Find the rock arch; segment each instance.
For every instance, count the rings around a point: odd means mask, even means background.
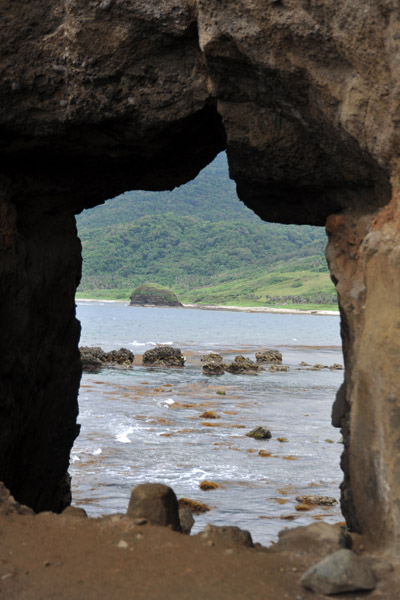
[[[327,257],[339,296],[346,375],[333,409],[333,422],[344,430],[342,500],[348,524],[368,534],[376,545],[399,549],[400,520],[399,447],[399,283],[399,197],[400,9],[394,0],[331,1],[297,0],[148,0],[41,1],[40,5],[5,2],[0,10],[4,32],[0,45],[0,306],[0,475],[18,500],[40,510],[60,510],[68,501],[67,469],[70,449],[78,430],[76,423],[80,366],[77,348],[80,327],[75,318],[74,293],[80,277],[80,249],[73,214],[129,189],[168,189],[192,179],[221,149],[227,148],[231,177],[236,180],[239,197],[265,220],[326,225],[329,237]]]

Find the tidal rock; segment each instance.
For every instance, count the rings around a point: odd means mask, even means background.
[[[206,362],[221,363],[223,362],[223,358],[220,354],[216,353],[209,353],[201,356],[201,362]]]
[[[135,288],[135,289],[130,298],[130,306],[149,306],[172,307],[183,307],[174,293],[166,287],[157,284],[149,283],[145,283]]]
[[[279,541],[272,547],[277,551],[290,551],[298,555],[315,555],[321,558],[340,549],[348,549],[352,547],[352,537],[340,527],[322,522],[317,522],[310,525],[298,527],[290,529],[285,529],[279,532]]]
[[[254,546],[250,532],[246,530],[243,530],[235,526],[217,526],[208,524],[205,529],[200,535],[204,540],[213,542],[217,544],[221,543],[230,547],[238,547],[243,546],[253,548]]]
[[[263,370],[261,366],[255,363],[249,359],[239,354],[230,365],[226,367],[226,371],[232,374],[245,374],[256,375],[259,371]]]
[[[164,526],[168,526],[177,531],[181,530],[180,525],[178,503],[175,493],[171,488],[165,485],[157,483],[147,483],[136,486],[132,491],[127,513],[128,517],[134,519],[145,519],[153,524]]]
[[[201,482],[200,481],[199,487],[204,491],[214,490],[220,487],[219,486],[217,483],[211,481],[205,480]]]
[[[376,579],[368,563],[348,549],[341,549],[333,554],[329,555],[306,571],[300,579],[301,584],[315,592],[330,595],[354,591],[367,591],[376,588]]]
[[[130,367],[133,365],[134,355],[131,351],[125,348],[121,348],[118,350],[113,350],[109,352],[105,352],[101,347],[84,347],[80,347],[80,352],[82,367],[83,371],[90,372],[96,372],[105,367],[115,366],[122,367]]]
[[[182,354],[180,349],[169,346],[157,346],[153,349],[149,350],[144,353],[143,358],[143,365],[148,366],[164,367],[168,366],[175,367],[184,367],[185,359]]]
[[[182,533],[189,535],[193,526],[195,521],[192,515],[192,511],[188,507],[184,506],[179,506],[179,517],[181,529]]]
[[[272,435],[270,430],[260,426],[258,426],[246,434],[247,437],[249,437],[253,438],[257,440],[262,440],[269,439],[273,436]]]
[[[337,504],[337,500],[332,497],[313,495],[306,495],[302,496],[297,496],[296,501],[306,504],[312,505],[331,506]]]
[[[211,510],[209,506],[201,502],[187,498],[181,498],[178,500],[178,504],[179,508],[184,507],[188,508],[193,514],[201,514],[207,512]]]
[[[269,372],[289,372],[289,367],[286,365],[277,365],[273,364],[268,368]]]
[[[258,352],[255,355],[258,364],[279,363],[278,364],[282,363],[282,355],[279,351],[271,349],[266,349],[266,350]]]
[[[343,370],[343,365],[338,363],[335,363],[330,366],[329,367],[330,370]]]
[[[216,376],[223,375],[225,371],[226,367],[225,363],[221,362],[217,362],[211,361],[203,365],[202,369],[203,373],[204,374],[210,376]]]

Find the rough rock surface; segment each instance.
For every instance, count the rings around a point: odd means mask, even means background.
[[[80,279],[81,257],[73,214],[130,189],[170,189],[193,178],[221,149],[227,149],[231,177],[235,179],[239,197],[265,220],[326,225],[329,237],[327,256],[339,298],[346,373],[340,411],[334,411],[344,436],[342,504],[350,528],[365,531],[376,544],[400,552],[400,486],[398,480],[398,436],[400,387],[397,362],[386,358],[398,356],[400,204],[400,5],[393,0],[322,1],[208,0],[106,0],[99,2],[44,0],[38,3],[3,2],[0,7],[3,28],[0,43],[0,285],[1,309],[0,324],[0,475],[18,501],[40,510],[62,510],[68,500],[69,451],[79,431],[77,397],[81,368],[78,349],[79,325],[75,317],[74,293]]]
[[[171,488],[165,485],[157,483],[147,483],[136,486],[132,491],[127,513],[127,516],[132,519],[144,519],[153,524],[170,527],[176,531],[181,531],[179,512],[178,501],[174,492]]]
[[[272,436],[270,430],[260,426],[258,426],[246,434],[247,437],[250,437],[255,439],[258,440],[270,439]]]
[[[220,362],[208,361],[207,363],[203,365],[202,370],[205,375],[210,375],[208,376],[217,375],[223,375],[227,367],[226,363]]]
[[[278,364],[282,363],[282,355],[279,351],[271,349],[267,349],[263,351],[257,352],[255,355],[256,359],[257,364],[279,363]]]
[[[204,540],[217,544],[221,544],[230,547],[243,546],[251,548],[253,547],[253,543],[251,535],[248,531],[235,526],[217,526],[208,524],[203,532],[198,535]]]
[[[169,346],[157,346],[150,350],[146,351],[143,355],[143,365],[147,366],[148,365],[159,367],[171,366],[174,367],[183,367],[185,362],[185,358],[183,357],[180,349]]]
[[[329,555],[321,561],[307,570],[300,579],[301,583],[306,587],[316,592],[329,595],[355,591],[367,591],[376,588],[376,580],[374,575],[368,564],[351,551],[346,549],[343,549]]]
[[[225,368],[226,371],[232,374],[236,374],[257,375],[263,368],[255,363],[250,359],[245,357],[241,355],[235,357],[234,361]]]
[[[134,355],[130,350],[123,348],[106,352],[100,347],[83,347],[85,346],[79,348],[80,352],[82,366],[82,370],[88,372],[98,372],[101,368],[110,366],[129,367],[133,365]]]
[[[321,558],[342,549],[352,549],[352,537],[340,527],[322,522],[317,522],[307,526],[296,527],[289,529],[285,529],[279,532],[279,541],[272,547],[277,551],[290,551],[299,555],[308,554],[317,555]]]

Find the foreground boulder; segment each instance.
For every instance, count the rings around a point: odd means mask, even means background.
[[[351,549],[352,545],[352,539],[350,534],[340,527],[323,522],[317,522],[310,525],[281,530],[278,535],[279,539],[277,543],[273,545],[273,550],[277,552],[283,551],[284,552],[289,551],[299,555],[309,554],[321,558],[342,549]]]
[[[255,353],[256,361],[259,364],[272,364],[270,363],[278,364],[282,364],[282,355],[279,351],[271,349],[266,349],[266,350]]]
[[[301,578],[302,585],[318,593],[329,595],[357,591],[367,591],[376,588],[376,579],[368,563],[348,549],[342,549],[330,555],[308,569]]]
[[[121,348],[118,350],[113,350],[109,352],[105,352],[101,347],[80,347],[80,352],[82,368],[84,372],[97,372],[102,368],[111,366],[128,367],[132,366],[134,359],[134,354],[129,350],[125,348]]]
[[[208,542],[212,542],[215,544],[220,544],[232,547],[244,546],[250,548],[254,547],[251,535],[249,531],[240,529],[239,527],[233,526],[216,526],[208,524],[203,532],[199,536]]]
[[[178,501],[174,492],[171,488],[163,484],[155,483],[147,483],[136,486],[132,491],[127,513],[128,518],[136,519],[143,519],[153,524],[163,526],[168,526],[177,531],[181,531],[179,512]]]
[[[255,375],[262,370],[263,370],[261,366],[255,363],[249,359],[239,354],[230,365],[226,367],[226,371],[232,374],[246,374]]]
[[[143,365],[147,365],[161,367],[171,366],[174,367],[184,367],[185,359],[182,354],[180,349],[169,346],[157,346],[153,349],[149,350],[144,353],[142,361]]]
[[[136,287],[130,298],[130,306],[144,306],[177,307],[183,307],[174,293],[166,287],[157,284],[149,283],[145,283]]]

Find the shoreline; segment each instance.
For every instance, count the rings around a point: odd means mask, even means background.
[[[267,313],[284,314],[330,316],[338,316],[340,315],[339,311],[318,310],[287,308],[261,307],[246,307],[231,305],[233,306],[213,305],[182,304],[184,309],[212,310],[217,311],[246,312],[251,313]],[[74,301],[79,302],[110,303],[124,303],[129,305],[127,300],[107,300],[99,299],[81,298]],[[149,305],[146,307],[158,307],[155,305]],[[170,307],[159,307],[162,308],[172,308]]]

